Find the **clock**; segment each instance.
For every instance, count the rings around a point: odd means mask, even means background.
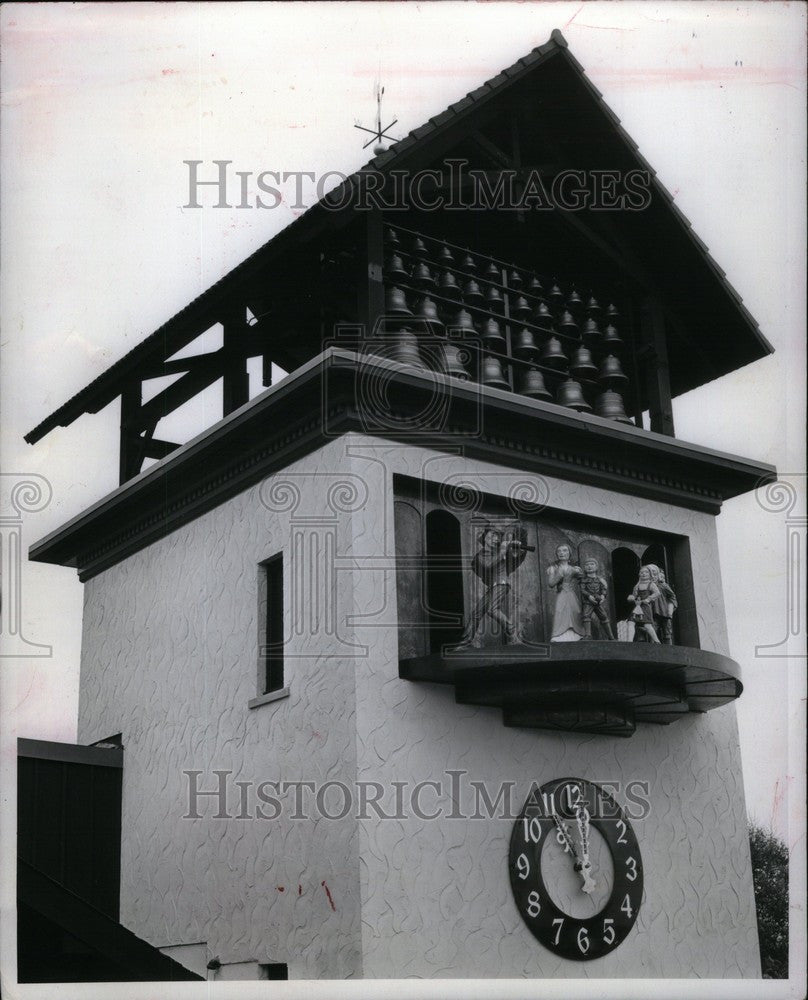
[[[638,843],[629,821],[613,797],[602,787],[577,777],[552,780],[531,793],[514,825],[510,841],[509,870],[514,901],[530,932],[549,950],[568,959],[584,961],[602,957],[619,946],[633,928],[642,901],[643,887],[642,861]]]

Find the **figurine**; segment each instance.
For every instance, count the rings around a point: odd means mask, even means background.
[[[592,616],[596,616],[600,624],[600,628],[609,640],[614,640],[614,636],[605,605],[608,592],[606,580],[600,575],[600,566],[598,560],[594,558],[587,558],[583,564],[584,575],[580,583],[580,587],[582,602],[582,618],[587,639],[592,639]]]
[[[554,609],[551,636],[551,642],[568,641],[578,641],[586,636],[584,627],[579,589],[579,582],[583,575],[581,568],[570,563],[571,554],[570,547],[564,543],[556,547],[556,559],[547,569],[547,577],[550,588],[556,590],[557,595]]]
[[[635,632],[634,641],[649,641],[655,644],[660,644],[655,627],[653,609],[654,603],[661,595],[659,590],[653,581],[650,570],[647,566],[643,566],[639,572],[638,581],[627,600],[634,602],[634,609],[630,617],[635,625]]]
[[[665,614],[658,614],[658,620],[661,642],[672,646],[673,642],[673,628],[672,621],[674,613],[678,606],[678,602],[675,593],[666,580],[665,573],[657,567],[656,579],[652,567],[651,572],[652,578],[656,584],[662,597],[660,608],[664,605]]]
[[[511,585],[507,579],[524,561],[528,551],[535,551],[532,547],[526,545],[526,530],[520,524],[501,531],[488,522],[479,535],[480,548],[471,563],[472,570],[487,587],[473,611],[462,639],[453,649],[460,649],[470,646],[481,646],[478,634],[486,616],[501,627],[507,644],[521,641],[518,624],[512,620],[511,599]]]

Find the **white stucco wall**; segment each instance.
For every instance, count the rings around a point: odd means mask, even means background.
[[[504,728],[499,710],[455,704],[452,688],[403,681],[398,677],[394,567],[392,474],[399,472],[436,481],[471,480],[486,492],[508,494],[515,476],[502,467],[349,434],[89,581],[86,585],[79,740],[86,743],[122,731],[125,749],[121,920],[157,946],[203,941],[223,962],[288,961],[291,977],[578,976],[738,977],[760,975],[735,709],[730,706],[665,727],[641,726],[630,740]],[[215,768],[231,770],[236,780],[393,781],[445,780],[445,771],[460,770],[493,789],[506,779],[527,790],[531,782],[572,775],[596,781],[648,781],[651,814],[635,824],[645,868],[645,900],[630,938],[604,959],[579,965],[556,957],[532,938],[513,904],[506,864],[512,822],[503,820],[343,819],[215,820],[212,802],[204,819],[186,820],[186,769],[202,770],[209,789]],[[283,547],[289,557],[292,533],[302,517],[317,518],[305,530],[322,538],[334,532],[337,563],[334,586],[338,635],[329,632],[326,618],[289,639],[286,669],[291,697],[249,711],[247,701],[256,694],[257,564]],[[690,537],[702,648],[728,652],[714,519],[682,509],[548,478],[549,506]],[[284,482],[300,487],[300,500],[289,504]],[[292,582],[287,572],[287,619]]]

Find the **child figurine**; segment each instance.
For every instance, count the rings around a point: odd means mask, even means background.
[[[648,637],[644,640],[656,644],[660,644],[654,623],[653,608],[655,601],[661,597],[660,591],[654,583],[650,571],[646,565],[640,569],[638,581],[627,600],[634,602],[635,607],[630,617],[635,624],[635,641],[643,641],[643,635]]]
[[[582,600],[582,616],[587,639],[592,639],[592,616],[596,616],[600,624],[599,628],[605,633],[608,639],[614,640],[614,636],[605,606],[608,590],[606,580],[600,576],[600,566],[597,560],[593,558],[587,558],[583,564],[584,575],[580,582],[580,589]]]
[[[666,606],[667,615],[661,619],[661,639],[664,644],[673,645],[673,630],[672,623],[673,615],[678,606],[678,602],[675,593],[666,580],[664,572],[659,568],[656,584],[665,602]]]

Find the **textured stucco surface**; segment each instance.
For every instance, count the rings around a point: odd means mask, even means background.
[[[732,705],[664,727],[644,726],[629,740],[504,728],[499,710],[455,704],[452,689],[404,681],[398,677],[394,567],[392,474],[397,472],[507,495],[518,481],[546,496],[549,506],[690,537],[702,647],[728,652],[714,521],[708,515],[526,473],[349,434],[88,582],[86,588],[79,739],[85,743],[121,731],[125,745],[122,919],[129,928],[159,946],[204,940],[223,961],[288,961],[291,978],[360,976],[731,977],[760,975],[736,720]],[[308,820],[213,820],[216,802],[199,806],[207,819],[186,820],[185,769],[202,770],[206,789],[214,786],[213,768],[231,769],[234,780],[400,781],[446,780],[447,770],[465,771],[462,781],[515,782],[517,809],[532,783],[568,775],[606,782],[648,781],[649,817],[635,822],[645,868],[645,899],[632,935],[605,959],[579,964],[557,958],[531,937],[511,898],[506,862],[512,821],[501,819],[380,819]],[[291,697],[251,711],[245,705],[256,694],[257,563],[280,550],[293,555],[295,524],[305,515],[311,536],[334,538],[337,635],[321,624],[290,636],[287,672]],[[421,802],[427,810],[451,803],[426,789]],[[300,487],[300,500],[282,500],[287,482]],[[238,812],[237,789],[231,788],[231,812]]]

